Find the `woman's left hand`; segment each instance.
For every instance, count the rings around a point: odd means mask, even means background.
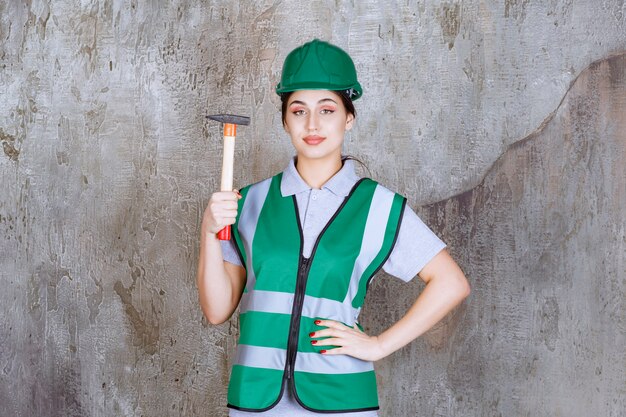
[[[312,339],[311,343],[316,346],[339,346],[337,347],[319,351],[325,355],[348,355],[362,360],[371,361],[375,361],[386,356],[384,353],[378,337],[376,336],[369,336],[358,328],[357,324],[353,327],[347,326],[339,322],[331,320],[316,320],[315,325],[328,328],[310,333]],[[316,340],[321,337],[327,337],[326,339]]]

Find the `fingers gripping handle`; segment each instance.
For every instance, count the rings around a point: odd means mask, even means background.
[[[236,132],[236,124],[226,123],[224,125],[224,137],[223,158],[221,184],[221,191],[233,191],[233,180],[234,152]],[[219,240],[230,240],[231,232],[231,226],[229,225],[218,232],[217,236]]]

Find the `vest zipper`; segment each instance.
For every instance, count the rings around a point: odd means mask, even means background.
[[[300,322],[304,300],[305,289],[311,262],[310,263],[311,258],[307,258],[301,255],[300,258],[300,265],[298,269],[298,273],[296,283],[296,289],[294,297],[288,342],[286,371],[287,373],[287,379],[290,380],[293,386],[293,380],[294,368],[297,350]]]

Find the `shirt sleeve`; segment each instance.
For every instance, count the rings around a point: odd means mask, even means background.
[[[235,247],[235,243],[233,238],[229,239],[231,240],[226,240],[220,241],[223,255],[223,260],[232,264],[239,266],[243,266],[240,259]]]
[[[383,270],[387,273],[401,279],[406,282],[412,280],[435,255],[447,246],[418,216],[408,205],[406,205],[395,245],[387,261],[383,266]]]

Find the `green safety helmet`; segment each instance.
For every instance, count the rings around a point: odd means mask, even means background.
[[[318,39],[314,40],[304,44],[290,52],[284,61],[280,83],[276,87],[276,93],[280,94],[299,90],[319,90],[344,91],[351,100],[357,100],[362,94],[362,88],[358,81],[355,66],[349,55],[343,50],[336,46]]]

